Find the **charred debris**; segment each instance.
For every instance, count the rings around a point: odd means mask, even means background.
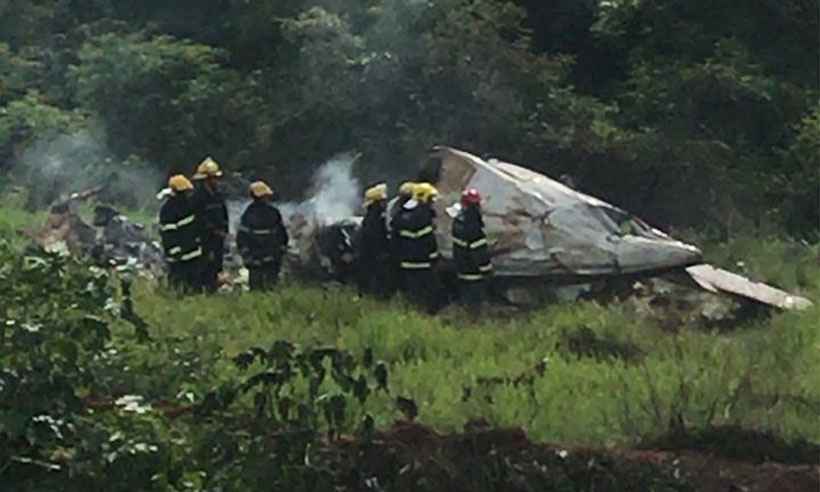
[[[440,197],[436,204],[437,239],[444,262],[443,276],[448,276],[447,266],[453,250],[449,233],[462,189],[469,187],[480,189],[484,197],[483,212],[496,274],[495,297],[504,303],[522,306],[539,305],[548,299],[571,300],[580,298],[625,299],[639,312],[675,324],[696,321],[719,325],[768,309],[797,310],[813,306],[810,300],[702,262],[700,249],[671,237],[616,206],[577,191],[562,183],[527,168],[493,159],[487,160],[450,147],[435,147],[420,174],[438,187]],[[90,223],[80,216],[81,203],[93,204],[102,188],[92,188],[64,198],[51,205],[45,224],[34,230],[19,231],[45,251],[87,257],[104,266],[133,268],[155,279],[163,274],[165,266],[155,227],[134,222],[112,207],[97,202]],[[283,209],[291,239],[284,269],[292,276],[318,281],[347,282],[356,270],[356,240],[361,216],[327,219],[304,204]],[[241,288],[247,275],[234,251],[228,251],[223,288]],[[244,203],[241,177],[235,176],[228,185],[232,226]]]

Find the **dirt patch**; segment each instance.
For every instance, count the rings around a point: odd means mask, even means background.
[[[820,446],[801,439],[789,441],[769,432],[745,429],[737,426],[719,426],[704,430],[669,434],[649,443],[645,446],[652,449],[686,449],[720,456],[724,458],[759,464],[773,462],[788,464],[820,464]]]
[[[704,450],[596,449],[532,443],[521,429],[491,429],[482,420],[469,424],[463,433],[443,435],[416,423],[400,422],[387,431],[378,432],[373,440],[365,443],[351,440],[341,443],[336,452],[336,465],[347,470],[344,488],[355,490],[395,490],[469,492],[496,490],[513,491],[604,490],[612,492],[652,490],[656,491],[755,492],[787,492],[796,491],[817,492],[820,488],[820,467],[811,463],[791,465],[769,462],[764,463],[723,458]]]
[[[820,465],[786,465],[778,463],[755,463],[725,459],[707,452],[706,451],[683,451],[655,452],[656,458],[662,464],[673,465],[680,469],[685,479],[698,491],[711,492],[816,492],[820,489]],[[633,454],[629,452],[625,454],[625,459],[633,459],[628,455]]]

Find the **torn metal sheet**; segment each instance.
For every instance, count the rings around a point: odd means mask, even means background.
[[[25,235],[29,237],[42,247],[45,251],[53,253],[79,256],[89,254],[96,238],[96,230],[82,220],[77,211],[78,202],[91,198],[100,191],[98,187],[81,193],[75,193],[66,199],[58,202],[50,207],[49,214],[43,227],[35,231],[22,231]]]
[[[486,161],[469,153],[446,147],[436,147],[432,156],[440,162],[436,184],[440,194],[436,207],[437,238],[441,253],[446,258],[451,257],[452,247],[450,232],[454,209],[464,188],[477,188],[483,196],[482,209],[496,275],[530,277],[560,275],[593,276],[644,273],[697,264],[701,259],[701,251],[696,247],[676,240],[613,205],[576,191],[559,182],[520,166],[495,160]]]
[[[39,230],[23,232],[47,252],[77,256],[89,256],[102,265],[128,266],[158,274],[164,269],[164,259],[160,245],[150,237],[144,226],[131,221],[112,207],[104,206],[97,206],[94,211],[93,225],[89,225],[79,214],[78,203],[93,197],[99,192],[99,187],[80,193],[75,193],[51,206],[46,222]]]
[[[724,292],[747,298],[765,304],[782,309],[793,310],[799,310],[811,307],[814,303],[803,297],[797,296],[762,283],[756,282],[737,274],[706,264],[700,264],[686,268],[687,272],[696,283],[704,289],[714,293]]]

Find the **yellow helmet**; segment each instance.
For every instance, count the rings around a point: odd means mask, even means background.
[[[402,184],[399,189],[399,195],[408,197],[412,197],[414,193],[414,189],[417,183],[408,181]]]
[[[387,186],[385,183],[381,183],[370,188],[365,191],[365,196],[364,207],[368,207],[373,203],[378,201],[387,200]]]
[[[175,192],[181,192],[193,189],[193,185],[189,179],[182,175],[174,175],[169,179],[168,184],[169,188]]]
[[[413,198],[417,201],[421,203],[428,203],[433,201],[438,195],[438,190],[434,186],[429,183],[419,183],[414,186],[413,193]]]
[[[210,177],[221,177],[222,173],[219,164],[210,157],[208,157],[200,163],[193,178],[197,180],[204,179]]]
[[[249,191],[251,196],[255,198],[262,198],[267,196],[271,197],[274,195],[273,191],[265,182],[261,181],[256,181],[249,186]]]

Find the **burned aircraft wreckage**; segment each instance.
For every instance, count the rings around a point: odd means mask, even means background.
[[[420,179],[433,183],[439,191],[439,198],[435,204],[437,241],[445,266],[444,273],[452,256],[451,224],[458,211],[461,192],[466,188],[477,188],[483,195],[482,210],[497,282],[508,292],[530,290],[533,286],[593,284],[606,285],[608,280],[630,281],[664,275],[675,281],[716,294],[727,294],[782,309],[801,309],[813,305],[809,300],[712,266],[702,264],[702,253],[697,247],[677,240],[621,209],[526,168],[494,159],[487,161],[466,152],[447,147],[435,147]],[[319,258],[324,268],[343,278],[355,268],[353,256],[356,231],[361,218],[351,217],[316,229],[315,240],[303,243],[300,259]]]
[[[452,253],[450,231],[462,190],[468,187],[479,189],[484,197],[482,208],[499,291],[511,293],[533,290],[537,286],[631,284],[636,280],[664,276],[713,294],[722,294],[783,309],[800,309],[813,305],[809,300],[702,263],[702,254],[698,248],[675,239],[621,209],[526,168],[494,159],[485,160],[466,152],[447,147],[435,147],[420,176],[436,185],[440,194],[436,205],[436,234],[446,276]],[[164,267],[160,249],[151,232],[108,207],[96,207],[94,224],[99,231],[79,219],[76,203],[94,197],[94,190],[70,197],[52,206],[46,225],[38,231],[26,234],[47,250],[88,255],[108,264],[132,264],[154,274],[161,273]],[[284,270],[294,276],[347,281],[356,268],[355,245],[361,217],[321,218],[309,201],[298,205],[282,207],[291,238]],[[241,266],[236,254],[226,256],[226,268],[239,273]],[[231,206],[232,215],[240,214],[242,206]]]

